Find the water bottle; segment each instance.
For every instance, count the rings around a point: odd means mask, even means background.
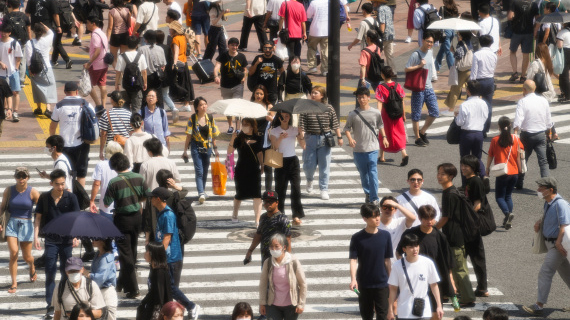
[[[458,299],[456,295],[455,294],[452,298],[452,305],[455,312],[459,312],[460,310],[460,305]]]
[[[351,27],[350,23],[347,22],[347,29],[350,33],[352,31],[352,27]]]

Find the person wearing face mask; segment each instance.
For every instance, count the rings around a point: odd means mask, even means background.
[[[259,310],[262,315],[266,315],[268,319],[279,320],[296,320],[304,311],[307,292],[307,286],[303,269],[298,259],[287,251],[288,242],[286,237],[280,233],[275,233],[270,238],[270,250],[271,258],[266,260],[263,265],[259,288],[260,305]]]
[[[252,320],[253,318],[253,312],[251,307],[249,303],[245,302],[240,302],[235,305],[235,306],[232,313],[232,320]]]
[[[312,91],[312,84],[310,79],[307,75],[301,68],[301,59],[297,56],[295,56],[290,59],[289,67],[283,72],[279,78],[278,83],[279,94],[278,101],[286,101],[292,99],[299,98],[306,99],[308,94]]]
[[[570,264],[567,258],[568,252],[562,245],[562,241],[565,232],[566,226],[570,225],[570,208],[569,203],[558,194],[558,185],[557,180],[553,177],[545,177],[536,180],[538,187],[536,191],[539,198],[545,201],[543,205],[544,214],[541,219],[537,220],[534,226],[534,233],[540,233],[544,238],[547,250],[546,255],[538,276],[538,294],[536,303],[528,306],[523,306],[523,310],[532,315],[540,317],[543,313],[543,307],[547,302],[553,278],[556,271],[570,289]]]
[[[77,257],[71,257],[66,260],[65,271],[67,278],[62,279],[54,292],[52,299],[52,305],[55,307],[54,320],[68,319],[73,309],[78,303],[75,296],[81,301],[86,302],[91,309],[95,318],[101,318],[106,305],[100,290],[96,282],[83,276],[84,269],[82,260]]]
[[[242,200],[253,198],[253,204],[256,226],[258,226],[261,213],[261,175],[263,172],[263,161],[262,142],[259,138],[256,120],[249,118],[242,119],[241,133],[233,132],[227,151],[228,155],[233,154],[236,149],[238,153],[238,158],[235,169],[235,174],[234,178],[236,193],[234,197],[233,206],[232,222],[239,222],[238,217],[239,210]]]

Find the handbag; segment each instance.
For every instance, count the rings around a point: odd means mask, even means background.
[[[277,20],[269,19],[267,23],[267,27],[271,28],[275,28],[279,26],[279,21]]]
[[[546,146],[546,153],[547,159],[549,166],[549,170],[553,170],[557,168],[557,157],[553,146],[553,142],[551,139],[547,139]]]
[[[231,180],[234,180],[235,172],[235,158],[233,153],[229,154],[228,154],[226,159],[225,162],[226,169],[228,176]]]
[[[287,3],[285,0],[285,17],[282,29],[280,30],[278,36],[280,40],[281,38],[282,43],[286,45],[289,43],[290,39],[289,35],[289,31],[287,27],[285,27],[285,25],[288,21],[288,10]]]
[[[562,74],[564,67],[564,61],[565,59],[563,50],[558,48],[553,44],[550,44],[549,47],[550,54],[552,59],[553,69],[553,73],[556,74]]]
[[[456,67],[458,71],[466,71],[470,70],[472,66],[473,56],[473,51],[471,50],[463,43],[464,49],[466,51],[462,59],[458,60],[456,64]]]
[[[108,51],[106,47],[105,46],[105,42],[99,34],[96,34],[100,37],[103,48],[106,52],[106,53],[104,56],[103,60],[105,64],[109,65],[113,64],[114,60],[114,55]]]
[[[78,89],[79,93],[82,97],[85,97],[89,95],[92,89],[92,87],[90,77],[88,70],[84,68],[81,75],[78,85]]]
[[[113,142],[114,141],[118,143],[124,148],[126,142],[128,138],[120,134],[114,134],[113,138]],[[109,110],[107,110],[107,116],[110,128],[110,131],[114,132],[112,125],[112,123]],[[119,116],[119,120],[124,124],[122,125],[126,127],[121,118]]]
[[[450,125],[446,134],[446,139],[449,145],[450,144],[458,144],[460,143],[460,139],[461,127],[457,125],[454,118]]]
[[[541,219],[539,226],[539,231],[535,233],[534,238],[532,244],[532,253],[535,254],[539,254],[546,253],[548,250],[546,246],[546,242],[542,233],[543,223],[543,219]]]
[[[405,79],[404,88],[416,92],[420,92],[425,90],[426,81],[427,81],[428,70],[423,67],[410,72],[406,72]],[[419,57],[421,62],[421,54],[417,51]]]
[[[270,148],[265,151],[264,161],[264,165],[274,168],[282,168],[283,166],[283,154],[272,148]]]
[[[496,177],[504,175],[508,173],[508,163],[510,156],[512,148],[511,144],[506,162],[502,163],[498,163],[490,167],[490,170],[489,170],[492,175]],[[513,144],[515,143],[514,141]]]
[[[535,93],[540,94],[544,93],[549,91],[547,80],[547,76],[545,71],[542,65],[542,63],[539,59],[535,59],[539,61],[539,71],[534,75],[533,80],[535,82],[536,86]]]
[[[457,69],[455,65],[452,65],[449,71],[448,81],[448,85],[453,86],[455,85],[456,87],[458,84],[458,73]]]
[[[423,317],[425,306],[425,300],[422,298],[416,298],[414,297],[412,308],[412,315],[419,317]],[[407,282],[409,288],[413,297],[414,293],[407,271],[407,269],[404,262],[405,258],[403,257],[402,256],[401,262],[402,266]]]
[[[284,61],[288,59],[288,50],[286,45],[282,41],[279,37],[276,45],[275,48],[275,55]]]
[[[519,140],[517,140],[517,150],[520,161],[519,173],[521,173],[523,174],[527,172],[527,166],[525,156],[525,154],[522,149],[521,151]]]

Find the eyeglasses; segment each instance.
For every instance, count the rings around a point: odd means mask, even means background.
[[[423,182],[423,179],[421,178],[410,178],[409,181],[413,183],[417,183],[415,182],[419,183]]]
[[[14,177],[17,179],[25,179],[29,177],[25,174],[19,174]]]
[[[387,210],[391,211],[395,209],[395,207],[386,205],[384,205],[380,208],[382,208],[382,210]]]

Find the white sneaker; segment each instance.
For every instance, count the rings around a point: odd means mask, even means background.
[[[192,309],[191,313],[191,317],[193,320],[197,320],[200,314],[201,309],[200,305],[196,304],[195,303],[195,307]]]
[[[179,121],[179,110],[177,108],[173,108],[175,109],[172,109],[172,119],[173,123],[175,123]]]
[[[190,104],[188,104],[180,108],[180,111],[187,112],[192,112],[192,109]]]
[[[447,110],[439,112],[440,116],[445,117],[453,117],[455,116],[453,111]]]
[[[405,43],[410,43],[412,40],[410,36],[409,36],[405,39]]]
[[[310,74],[314,73],[317,73],[318,71],[318,70],[315,66],[314,68],[311,68],[306,72]]]
[[[329,200],[329,195],[327,191],[325,190],[321,190],[321,199],[324,200]]]
[[[308,194],[312,193],[313,189],[313,181],[311,180],[307,180],[306,186],[306,190]]]
[[[205,194],[201,194],[199,197],[199,203],[202,204],[206,201],[206,198]]]

